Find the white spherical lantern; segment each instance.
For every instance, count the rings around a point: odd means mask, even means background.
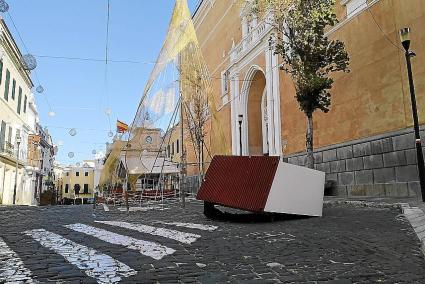
[[[77,132],[75,128],[73,128],[69,130],[69,134],[72,136],[76,136]]]
[[[9,6],[7,2],[4,0],[0,0],[0,11],[1,13],[5,13],[9,10]]]

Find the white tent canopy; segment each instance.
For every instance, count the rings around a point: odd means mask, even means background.
[[[159,157],[158,158],[150,156],[151,157],[128,157],[122,156],[121,161],[126,169],[128,169],[128,173],[131,175],[154,174],[175,174],[179,173],[179,171],[175,164],[169,161],[165,160],[165,158]]]

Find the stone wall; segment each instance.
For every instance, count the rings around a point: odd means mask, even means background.
[[[332,195],[347,196],[388,196],[403,197],[420,196],[420,186],[418,180],[417,160],[414,135],[413,130],[408,129],[349,142],[315,150],[314,157],[316,169],[325,172],[327,181],[335,181],[337,185],[333,190]],[[289,163],[304,166],[306,158],[305,153],[300,153],[286,158]],[[422,143],[425,145],[425,130],[421,130]]]

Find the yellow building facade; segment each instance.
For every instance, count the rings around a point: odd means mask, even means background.
[[[94,180],[95,170],[94,165],[89,164],[91,163],[84,162],[82,166],[75,166],[65,167],[62,173],[61,180],[59,181],[62,186],[61,195],[64,202],[66,203],[72,200],[83,203],[87,203],[88,199],[93,198],[94,196]]]
[[[416,196],[419,191],[416,164],[409,89],[404,55],[397,32],[404,27],[410,27],[412,31],[412,48],[419,56],[413,59],[414,80],[417,90],[418,110],[421,123],[425,122],[425,55],[425,0],[336,0],[335,10],[340,22],[328,31],[329,38],[343,40],[350,57],[350,73],[335,74],[330,113],[315,112],[314,119],[315,164],[317,169],[327,173],[327,179],[337,184],[334,195]],[[216,99],[220,102],[219,119],[228,141],[229,149],[233,154],[282,156],[291,163],[305,165],[305,136],[307,121],[294,96],[294,85],[290,78],[278,68],[281,61],[269,47],[269,39],[273,32],[272,27],[266,23],[249,16],[250,6],[237,4],[232,1],[204,0],[200,4],[193,17],[198,39],[210,73]],[[213,132],[208,137],[213,152],[221,142]]]

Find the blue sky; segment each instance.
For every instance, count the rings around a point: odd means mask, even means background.
[[[112,110],[111,121],[112,132],[115,130],[115,119],[119,119],[128,122],[132,121],[140,96],[153,65],[149,62],[155,61],[164,40],[174,4],[174,0],[111,0],[110,12],[109,53],[110,60],[128,60],[148,63],[141,64],[119,63],[108,63],[108,80],[105,80],[105,62],[99,62],[48,58],[44,56],[105,59],[105,51],[107,11],[107,0],[40,0],[36,1],[14,0],[7,0],[10,7],[9,11],[30,53],[37,56],[38,66],[36,70],[37,76],[32,76],[35,85],[41,84],[45,90],[41,95],[35,92],[41,123],[49,129],[55,144],[63,140],[63,146],[59,147],[57,161],[63,164],[75,163],[85,159],[93,159],[92,150],[104,151],[104,146],[108,139],[109,125],[105,111],[109,104]],[[12,24],[8,15],[3,16],[23,54],[28,52],[24,46]],[[198,0],[188,0],[191,11],[195,10]],[[69,128],[77,128],[77,135],[72,137],[68,134]],[[73,159],[68,158],[69,151],[76,153]],[[51,109],[57,114],[53,118],[48,115]]]

